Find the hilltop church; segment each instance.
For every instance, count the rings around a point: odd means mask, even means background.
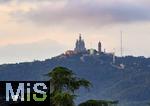
[[[83,40],[80,33],[79,36],[79,37],[76,41],[74,50],[69,50],[65,52],[65,55],[70,55],[80,53],[88,53],[93,54],[95,52],[99,54],[102,53],[102,45],[100,41],[98,44],[98,50],[92,49],[86,49],[84,39]]]

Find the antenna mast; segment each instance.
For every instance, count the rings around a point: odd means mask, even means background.
[[[122,35],[122,31],[120,31],[120,45],[121,43],[120,47],[121,57],[123,56],[123,46]]]

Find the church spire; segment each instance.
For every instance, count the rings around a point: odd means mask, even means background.
[[[79,40],[81,41],[82,40],[81,33],[79,33]]]

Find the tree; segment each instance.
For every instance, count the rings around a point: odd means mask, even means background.
[[[87,101],[82,103],[77,106],[117,106],[117,105],[119,101],[113,101],[99,100],[89,100]]]
[[[51,92],[50,101],[52,106],[74,106],[74,101],[73,101],[75,98],[76,97],[75,92],[77,90],[81,87],[89,88],[91,85],[91,83],[87,80],[76,77],[74,73],[70,69],[63,67],[57,67],[55,68],[51,71],[48,73],[49,78],[50,76]]]

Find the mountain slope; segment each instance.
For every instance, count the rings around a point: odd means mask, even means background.
[[[140,106],[146,105],[147,102],[150,101],[150,68],[150,58],[138,57],[127,56],[122,58],[116,57],[116,63],[115,65],[111,63],[112,61],[112,55],[107,54],[95,55],[80,54],[77,54],[69,56],[62,55],[43,61],[38,61],[30,62],[15,64],[9,64],[1,65],[0,68],[0,80],[16,80],[20,81],[25,80],[45,80],[49,79],[44,75],[46,74],[52,69],[57,66],[63,66],[69,68],[75,72],[79,77],[85,78],[91,81],[93,85],[93,86],[90,91],[86,91],[82,89],[79,91],[80,95],[80,97],[76,100],[78,103],[84,101],[88,99],[102,99],[119,100],[121,105],[122,104],[123,104],[127,106],[137,106],[137,104]],[[120,64],[124,64],[125,68],[121,70]]]

